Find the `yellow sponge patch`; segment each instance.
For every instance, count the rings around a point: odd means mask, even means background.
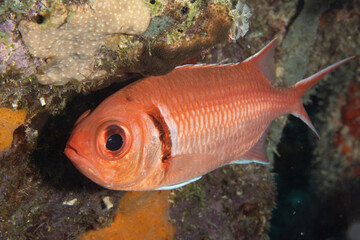
[[[15,129],[25,122],[26,116],[26,111],[24,110],[13,111],[7,108],[0,108],[0,150],[2,150],[10,146],[12,142],[13,138],[13,133]]]
[[[124,197],[120,200],[118,213],[114,220],[112,226],[102,229],[89,231],[86,235],[80,237],[80,240],[86,240],[95,239],[99,240],[116,239],[129,239],[138,240],[146,239],[150,240],[155,239],[173,239],[176,229],[168,220],[168,216],[167,211],[170,204],[168,200],[169,191],[150,191],[148,192],[127,192]]]

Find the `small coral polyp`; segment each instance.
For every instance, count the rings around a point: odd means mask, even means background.
[[[71,5],[66,7],[60,3],[55,6],[51,7],[51,15],[46,18],[43,22],[39,23],[28,21],[22,21],[19,26],[23,41],[32,56],[35,57],[46,59],[46,63],[40,68],[40,73],[37,80],[42,84],[47,84],[62,85],[72,80],[76,80],[80,81],[95,78],[102,74],[101,72],[94,72],[92,68],[96,51],[104,42],[109,37],[119,33],[136,35],[145,32],[150,22],[150,11],[142,0],[96,0],[84,6],[79,6]]]
[[[237,5],[236,3],[235,9],[231,10],[230,13],[229,13],[233,20],[233,23],[230,29],[230,33],[229,36],[232,40],[236,40],[240,38],[245,36],[249,29],[249,19],[252,15],[250,10],[248,6],[244,3],[243,3],[239,0],[238,0]]]

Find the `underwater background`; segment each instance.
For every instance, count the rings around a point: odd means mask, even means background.
[[[356,0],[248,0],[243,2],[220,0],[61,0],[5,0],[0,3],[0,239],[350,239],[360,239],[360,87],[359,47],[360,43],[360,2]],[[169,191],[129,192],[107,190],[93,183],[77,170],[63,152],[75,121],[86,109],[94,109],[102,100],[128,84],[148,75],[159,75],[169,72],[176,66],[188,63],[228,63],[241,61],[254,54],[275,37],[280,41],[275,54],[277,85],[290,85],[346,57],[353,56],[358,58],[345,64],[320,81],[304,98],[305,106],[319,134],[319,139],[296,117],[282,117],[274,121],[267,137],[266,150],[272,163],[271,167],[256,164],[227,166],[208,174],[198,181],[181,188]],[[91,12],[91,4],[113,5],[124,1],[140,11],[136,16],[120,8],[98,13]],[[124,27],[106,22],[110,17],[121,14],[131,21]]]

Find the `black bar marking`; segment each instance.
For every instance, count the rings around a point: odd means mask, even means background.
[[[172,144],[170,136],[170,132],[169,128],[162,115],[158,107],[154,106],[148,113],[156,128],[158,129],[159,133],[159,139],[161,143],[161,151],[162,153],[161,160],[164,164],[167,160],[171,158],[171,152]]]

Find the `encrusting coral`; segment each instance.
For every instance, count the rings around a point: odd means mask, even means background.
[[[10,146],[12,142],[14,130],[22,124],[23,124],[26,118],[26,111],[24,110],[13,111],[7,108],[0,108],[0,150],[2,150]]]
[[[19,26],[23,41],[28,49],[32,56],[46,59],[47,63],[41,67],[42,74],[38,75],[38,81],[43,84],[49,84],[62,85],[72,80],[84,80],[88,78],[96,78],[102,76],[101,72],[93,72],[91,66],[94,61],[94,55],[96,51],[108,37],[118,33],[135,34],[141,34],[146,30],[150,22],[150,11],[142,0],[97,0],[82,7],[75,5],[65,6],[59,3],[52,6],[51,16],[46,19],[42,22],[40,17],[39,21],[35,22],[27,21],[22,21]]]

